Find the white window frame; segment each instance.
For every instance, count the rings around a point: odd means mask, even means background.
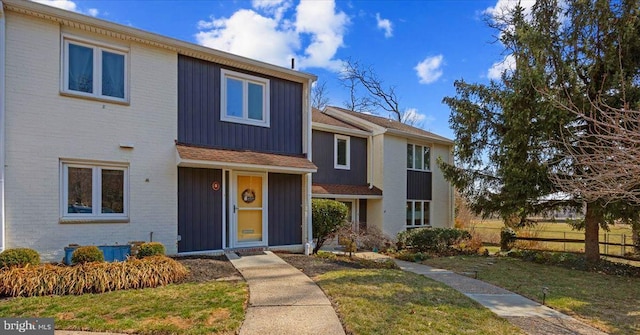
[[[122,163],[98,162],[91,162],[67,160],[61,160],[60,165],[60,222],[63,223],[67,222],[71,223],[76,222],[129,222],[129,165]],[[68,213],[68,168],[84,168],[92,170],[92,204],[93,213]],[[102,169],[124,171],[123,190],[123,213],[102,213]]]
[[[413,154],[413,156],[412,167],[407,167],[408,170],[419,171],[425,171],[430,172],[431,170],[431,163],[432,147],[429,145],[417,144],[411,143],[407,143],[407,146],[412,146]],[[415,161],[417,152],[416,151],[416,146],[421,146],[419,147],[425,148],[425,147],[429,148],[429,166],[426,166],[423,153],[419,153],[422,161],[422,167],[421,169],[415,168]],[[405,156],[405,161],[409,158]]]
[[[62,54],[61,58],[62,64],[61,92],[66,95],[90,98],[112,102],[129,103],[129,49],[121,46],[114,45],[98,42],[88,39],[66,34],[63,34],[61,50]],[[69,43],[93,49],[93,93],[71,90],[68,88],[69,82],[69,54],[68,50]],[[104,51],[124,56],[124,98],[102,95],[102,51]]]
[[[334,168],[337,169],[350,170],[350,137],[348,136],[338,134],[334,134]],[[338,144],[339,140],[345,140],[346,144],[346,163],[345,165],[339,164],[338,159]]]
[[[264,127],[270,127],[270,80],[265,78],[255,76],[246,74],[224,69],[221,69],[221,78],[220,91],[221,100],[220,121],[239,123]],[[242,117],[239,117],[227,115],[227,78],[231,78],[242,82],[243,86],[243,90],[242,94],[243,100],[242,113]],[[249,111],[248,100],[248,83],[259,85],[263,87],[263,121],[250,119],[248,115]]]
[[[407,226],[405,217],[405,225],[407,228],[426,227],[431,227],[431,213],[432,211],[430,206],[431,200],[406,200],[407,203],[411,202],[411,224]],[[420,224],[418,225],[415,224],[415,203],[422,203],[422,216]],[[425,206],[428,206],[429,210],[428,224],[425,224]]]

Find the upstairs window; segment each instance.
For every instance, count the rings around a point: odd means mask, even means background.
[[[240,73],[227,70],[221,70],[221,120],[224,121],[248,124],[258,126],[269,127],[270,123],[269,116],[269,80],[267,79]]]
[[[334,168],[339,169],[343,169],[347,170],[350,169],[350,137],[336,134],[334,136]]]
[[[430,171],[430,147],[426,146],[417,145],[411,144],[407,144],[407,168],[413,170]]]
[[[127,56],[128,50],[120,48],[103,46],[65,37],[64,41],[63,74],[63,84],[62,91],[68,94],[124,102],[128,102],[127,67]]]

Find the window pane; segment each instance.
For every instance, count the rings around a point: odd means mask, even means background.
[[[408,144],[407,147],[407,168],[413,168],[413,146],[412,144]]]
[[[241,118],[243,117],[243,83],[242,81],[230,78],[227,78],[226,81],[226,115],[229,116]]]
[[[263,113],[263,87],[264,86],[252,83],[248,83],[248,119],[263,121],[264,120]]]
[[[92,168],[82,168],[68,167],[68,196],[67,200],[68,208],[68,213],[92,213]]]
[[[430,225],[430,202],[424,202],[424,225]]]
[[[93,49],[91,48],[69,43],[68,46],[68,89],[82,92],[93,93]]]
[[[337,164],[340,165],[346,166],[347,164],[347,141],[344,139],[338,139],[337,142]]]
[[[416,201],[415,203],[414,214],[415,212],[414,219],[414,225],[418,226],[422,225],[422,202]]]
[[[407,202],[406,203],[406,224],[407,226],[411,226],[413,223],[413,212],[412,203],[413,202],[409,201]]]
[[[420,154],[422,151],[422,146],[415,146],[415,161],[414,168],[420,170],[424,169],[423,168],[422,161],[423,156]]]
[[[124,170],[112,170],[102,169],[102,213],[124,213]]]
[[[120,98],[124,98],[125,83],[124,72],[125,63],[124,59],[124,55],[103,51],[102,54],[102,95]]]
[[[424,147],[423,158],[424,156],[424,166],[425,170],[430,170],[430,147]]]

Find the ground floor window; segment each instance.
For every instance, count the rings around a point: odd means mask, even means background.
[[[406,202],[406,227],[415,227],[430,226],[430,201],[414,200],[410,200]]]
[[[128,166],[123,164],[97,164],[78,162],[62,162],[61,167],[61,206],[62,218],[83,220],[90,219],[122,219],[128,217]]]

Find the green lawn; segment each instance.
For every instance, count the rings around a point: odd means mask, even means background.
[[[422,262],[429,265],[461,272],[478,270],[479,279],[492,283],[540,302],[542,298],[542,287],[549,287],[549,293],[546,299],[546,304],[555,309],[578,318],[612,334],[640,334],[640,278],[621,277],[596,273],[592,273],[527,262],[517,259],[502,257],[457,256],[430,259]]]
[[[496,316],[489,311],[460,293],[444,285],[419,275],[398,270],[382,269],[349,270],[331,271],[316,277],[316,281],[335,304],[338,313],[348,333],[355,334],[508,334],[522,334],[519,328]]]
[[[248,289],[243,281],[233,282],[188,283],[147,289],[117,291],[101,294],[88,294],[76,296],[51,296],[20,298],[12,298],[0,300],[0,315],[16,317],[54,317],[56,329],[122,332],[144,334],[236,334],[244,318],[244,311],[248,296]]]
[[[584,239],[584,231],[573,230],[571,225],[563,222],[541,222],[534,226],[529,228],[523,228],[518,231],[518,236],[577,239]],[[631,246],[632,242],[631,238],[632,234],[630,225],[611,225],[609,232],[600,228],[600,241],[614,243],[624,243],[629,245],[623,248],[620,246],[605,246],[601,245],[600,249],[601,253],[616,255],[622,255],[633,250]],[[500,237],[500,229],[505,226],[501,220],[475,220],[467,229],[476,232],[484,242],[495,243],[499,243]],[[580,252],[584,252],[584,243],[537,242],[519,241],[520,246],[530,249],[538,249],[562,251]]]

